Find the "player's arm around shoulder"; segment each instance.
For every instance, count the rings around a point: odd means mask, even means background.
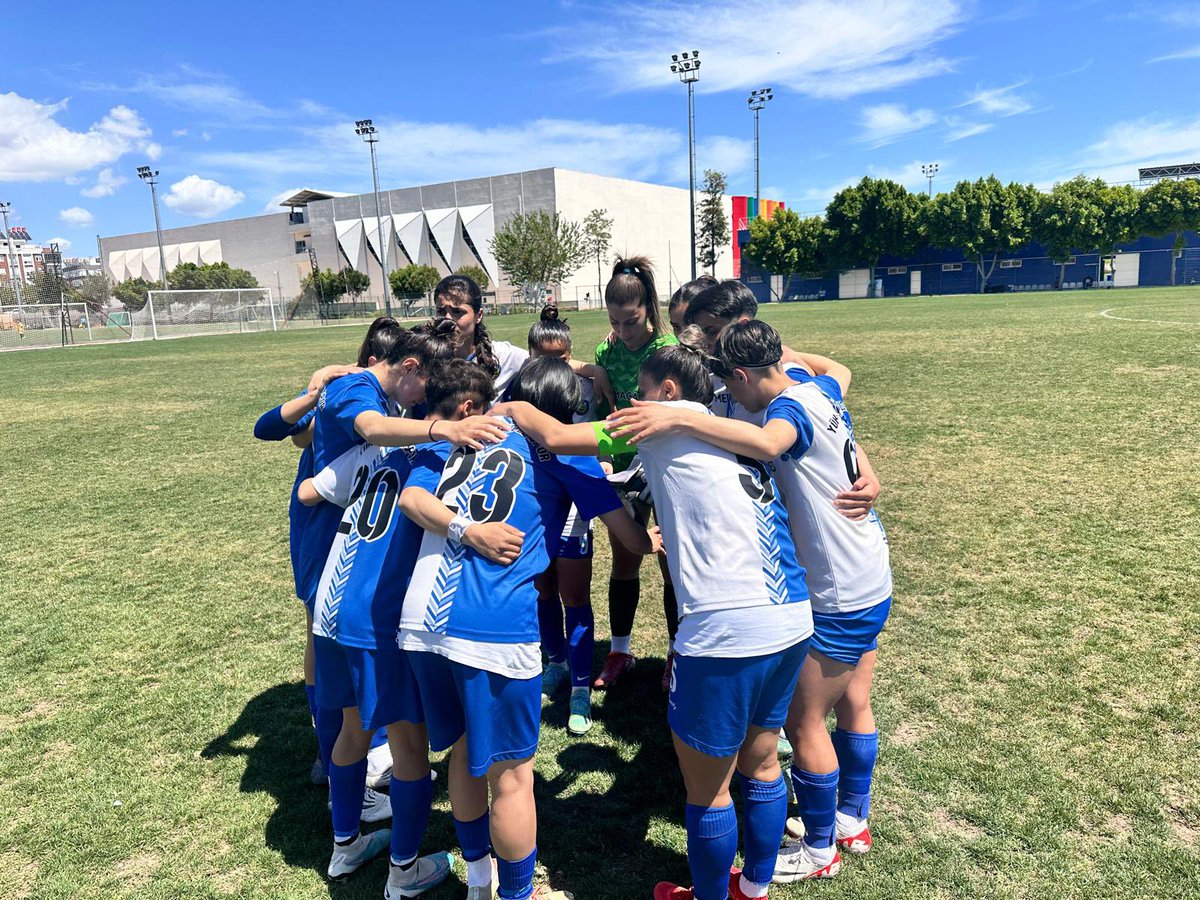
[[[593,423],[564,424],[525,401],[511,401],[493,406],[492,414],[511,418],[526,435],[545,449],[556,454],[582,456],[595,456],[599,450]]]
[[[471,547],[487,559],[503,565],[509,565],[517,559],[522,549],[524,533],[504,522],[476,523],[456,513],[441,502],[437,497],[424,487],[408,486],[400,493],[399,504],[402,512],[423,529]]]
[[[785,347],[781,361],[785,364],[801,364],[816,376],[824,375],[833,379],[839,385],[843,399],[848,392],[852,379],[852,372],[850,368],[832,359],[820,355],[804,353]]]

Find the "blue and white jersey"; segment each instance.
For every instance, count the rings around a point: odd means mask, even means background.
[[[404,594],[425,532],[398,510],[398,498],[415,467],[427,466],[440,473],[443,461],[438,455],[407,448],[391,450],[363,445],[349,451],[313,478],[314,487],[328,501],[346,506],[320,580],[313,617],[313,634],[332,639],[345,646],[374,649],[395,640]]]
[[[312,444],[302,450],[290,496],[288,512],[289,522],[289,550],[293,573],[296,595],[303,598],[303,584],[308,580],[300,554],[304,533],[311,516],[311,508],[301,503],[298,497],[298,490],[301,482],[314,475]],[[314,417],[315,411],[311,410],[294,424],[285,423],[280,414],[280,406],[261,415],[255,426],[254,433],[260,440],[279,441],[289,438],[306,430]],[[306,388],[297,396],[304,396],[307,392]]]
[[[515,678],[535,677],[541,670],[535,579],[549,566],[572,501],[587,519],[618,509],[621,504],[595,459],[551,455],[515,428],[502,441],[477,452],[464,447],[453,451],[443,442],[431,448],[448,456],[442,472],[414,471],[408,485],[424,487],[450,507],[476,522],[505,522],[524,533],[524,543],[516,562],[506,566],[491,562],[470,547],[427,532],[403,606],[399,644],[404,649],[438,653],[463,664]]]
[[[763,412],[751,412],[741,405],[718,376],[711,375],[714,396],[708,410],[718,417],[735,419],[757,425],[761,425],[763,421]],[[804,367],[792,362],[784,367],[785,373],[795,381],[802,381],[812,377]]]
[[[499,366],[499,372],[494,379],[494,395],[492,402],[497,403],[501,401],[507,388],[530,357],[528,351],[505,341],[493,341],[492,349]],[[466,360],[473,362],[477,362],[476,354],[472,353]]]
[[[796,427],[798,442],[770,464],[789,511],[797,555],[806,570],[814,609],[822,613],[850,612],[871,607],[892,595],[892,581],[887,538],[876,511],[856,522],[842,515],[833,504],[838,493],[849,489],[859,476],[853,427],[838,382],[828,376],[815,376],[784,390],[768,405],[764,420],[781,419]]]

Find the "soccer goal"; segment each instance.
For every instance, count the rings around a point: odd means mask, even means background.
[[[147,304],[131,316],[130,340],[160,339],[202,335],[272,331],[279,328],[280,311],[276,309],[270,288],[234,288],[206,290],[149,290]]]
[[[29,304],[0,307],[0,350],[26,349],[64,346],[104,339],[108,329],[99,327],[96,313],[82,303],[55,303],[51,304]]]

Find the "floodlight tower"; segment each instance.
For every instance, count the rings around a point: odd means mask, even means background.
[[[770,87],[751,91],[748,100],[748,105],[754,114],[754,146],[755,168],[755,189],[756,204],[761,203],[760,188],[760,156],[759,125],[759,114],[766,104],[774,98]]]
[[[11,234],[9,227],[8,218],[11,208],[11,201],[0,201],[0,214],[3,218],[6,243],[6,259],[10,283],[13,287],[14,297],[18,306],[22,305],[21,292],[21,278],[24,272],[15,272],[13,261],[13,246]],[[17,261],[20,265],[19,256]]]
[[[371,119],[357,120],[355,132],[369,144],[372,168],[375,208],[377,220],[377,236],[381,257],[380,261],[383,273],[383,286],[386,314],[391,317],[392,313],[391,297],[388,268],[388,248],[383,239],[382,218],[379,191],[376,150],[375,145],[378,141],[377,130],[374,126]]]
[[[932,180],[937,174],[940,168],[940,164],[934,163],[922,164],[921,169],[923,176],[927,178],[928,184],[928,196],[932,197]]]
[[[160,259],[160,271],[163,290],[169,290],[159,213],[156,188],[159,171],[153,171],[147,166],[138,166],[137,171],[137,176],[151,187],[152,199],[158,247]]]
[[[700,59],[698,49],[690,52],[685,51],[680,54],[672,54],[671,72],[678,75],[681,82],[686,84],[688,89],[689,178],[690,241],[691,257],[691,279],[695,280],[697,276],[696,247],[695,182],[695,142],[694,119],[694,84],[699,78]]]

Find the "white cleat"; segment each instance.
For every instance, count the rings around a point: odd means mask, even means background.
[[[368,769],[365,785],[376,790],[387,787],[390,783],[392,776],[392,767],[393,761],[390,746],[385,743],[370,750],[367,757]]]
[[[786,820],[785,827],[785,833],[788,838],[798,840],[804,837],[805,833],[805,828],[802,820],[798,817],[790,817]]]
[[[377,791],[368,787],[364,792],[361,817],[361,821],[365,823],[373,823],[387,820],[392,817],[392,810],[389,795]]]
[[[344,881],[375,857],[389,848],[391,829],[381,829],[367,834],[360,834],[352,843],[345,845],[335,845],[327,871],[328,879],[337,882]]]
[[[804,880],[833,878],[840,872],[841,858],[835,846],[831,860],[816,856],[811,848],[803,841],[796,841],[784,845],[777,856],[773,882],[783,884]]]
[[[385,900],[397,900],[397,898],[414,898],[441,883],[451,872],[453,858],[451,854],[442,852],[420,858],[406,871],[392,864],[384,893]]]

